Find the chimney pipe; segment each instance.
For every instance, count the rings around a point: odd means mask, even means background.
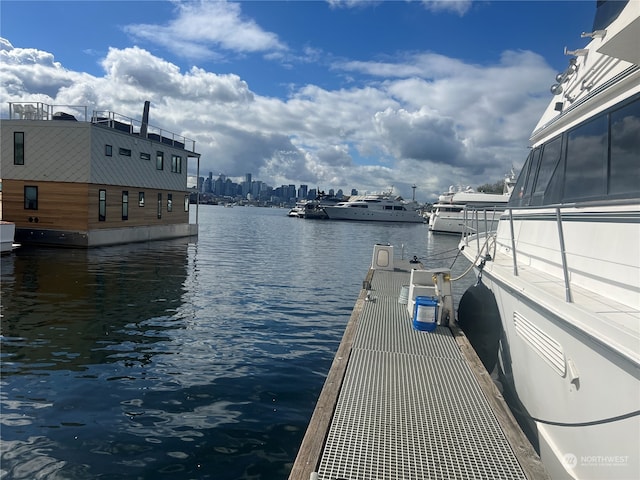
[[[148,124],[150,101],[145,101],[144,106],[143,112],[142,121],[140,132],[140,136],[144,138],[148,137],[147,136]]]

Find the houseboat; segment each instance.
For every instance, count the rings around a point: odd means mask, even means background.
[[[38,102],[13,103],[9,104],[9,118],[0,120],[3,203],[3,219],[15,224],[15,240],[22,244],[39,244],[70,247],[92,247],[190,236],[197,235],[197,205],[194,225],[190,223],[190,205],[187,184],[187,168],[190,161],[194,161],[199,174],[200,154],[195,152],[195,141],[148,124],[150,102],[145,102],[141,122],[111,111],[95,111],[89,116],[86,106],[50,105]]]

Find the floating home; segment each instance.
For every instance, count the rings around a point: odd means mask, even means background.
[[[184,237],[197,235],[197,204],[194,224],[190,224],[189,190],[187,186],[187,168],[190,161],[196,161],[199,176],[200,154],[195,152],[195,141],[148,124],[149,102],[144,103],[142,122],[110,111],[95,111],[88,117],[87,107],[50,105],[36,102],[13,103],[9,105],[9,118],[0,120],[3,203],[3,219],[16,224],[15,241],[24,244],[38,244],[73,247],[91,247]]]

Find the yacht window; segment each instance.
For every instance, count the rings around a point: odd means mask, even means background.
[[[531,203],[531,205],[542,205],[543,196],[549,183],[552,174],[556,167],[560,158],[561,150],[562,137],[560,136],[545,144],[542,154],[539,169]]]
[[[611,137],[610,154],[611,162],[609,166],[609,189],[608,193],[613,195],[618,194],[639,193],[640,187],[637,180],[640,176],[640,130],[640,99],[618,110],[611,113]]]
[[[509,206],[518,207],[525,205],[524,200],[524,188],[525,182],[528,177],[529,168],[531,164],[531,160],[533,157],[535,150],[530,152],[530,153],[524,165],[516,183],[509,201]]]
[[[158,193],[157,200],[157,218],[160,219],[162,218],[162,193]]]
[[[150,161],[151,155],[149,153],[141,152],[140,155],[140,159]]]
[[[105,156],[111,157],[112,155],[113,149],[112,145],[105,144]]]
[[[167,195],[167,212],[172,212],[172,194],[170,193],[168,194]]]
[[[24,132],[14,132],[14,165],[24,165]]]
[[[584,199],[592,197],[602,197],[605,192],[606,164],[608,149],[607,132],[608,123],[607,116],[603,115],[578,127],[569,133],[567,148],[564,199]]]
[[[159,170],[163,170],[164,166],[164,153],[161,151],[157,151],[156,158],[156,169]]]
[[[401,211],[406,210],[403,206],[393,206],[394,211],[395,210],[399,210]]]
[[[119,155],[126,156],[131,156],[131,149],[119,148]]]
[[[144,207],[145,205],[145,193],[144,191],[140,191],[139,194],[139,202],[138,200],[139,207]]]
[[[523,205],[529,205],[534,183],[540,162],[541,154],[541,149],[539,148],[532,151],[532,156],[530,168],[529,175],[527,179],[524,191],[523,201]]]

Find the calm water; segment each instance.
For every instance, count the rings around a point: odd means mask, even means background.
[[[22,249],[2,258],[1,387],[1,479],[286,479],[367,271],[375,243],[392,243],[398,258],[404,244],[405,259],[416,255],[430,267],[452,265],[458,237],[428,235],[427,226],[301,220],[287,217],[284,209],[200,206],[200,234],[196,244],[182,240],[88,250]],[[460,256],[454,266],[454,275],[466,269],[467,262]],[[472,278],[456,284],[458,299]]]

